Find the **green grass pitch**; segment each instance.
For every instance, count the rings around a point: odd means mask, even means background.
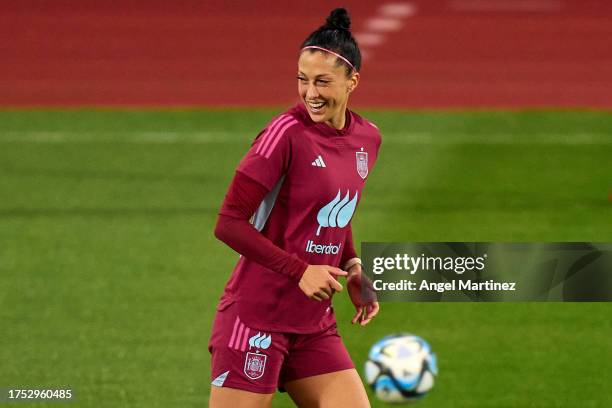
[[[72,387],[76,396],[74,407],[206,407],[210,380],[207,343],[214,307],[238,256],[212,236],[216,214],[236,165],[253,138],[275,112],[270,110],[242,111],[6,111],[0,112],[0,387]],[[357,241],[612,241],[612,203],[607,198],[612,185],[612,114],[603,112],[399,112],[376,111],[364,113],[381,127],[384,140],[377,168],[372,172],[353,225]],[[415,303],[383,303],[380,316],[366,329],[349,325],[352,309],[344,293],[335,299],[340,331],[360,370],[371,344],[384,335],[399,331],[413,332],[427,339],[439,356],[440,376],[431,394],[417,404],[421,407],[612,407],[612,303],[433,304]],[[292,407],[286,395],[276,395],[274,407]],[[373,407],[385,406],[372,398]],[[44,406],[40,403],[19,406]]]

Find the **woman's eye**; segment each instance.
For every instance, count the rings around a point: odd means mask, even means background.
[[[316,79],[315,82],[316,85],[319,85],[324,86],[330,83],[331,81],[328,80]],[[301,77],[298,76],[297,79],[303,84],[308,84],[308,82],[309,82],[307,78]]]

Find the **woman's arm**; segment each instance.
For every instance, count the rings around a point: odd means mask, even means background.
[[[268,192],[267,188],[241,172],[237,171],[226,195],[222,205],[215,229],[215,236],[236,251],[247,258],[276,272],[287,275],[299,281],[308,266],[306,262],[280,248],[254,228],[249,221]]]
[[[358,256],[354,247],[353,239],[352,234],[352,227],[350,222],[347,227],[347,234],[340,262],[339,267],[348,272],[354,264],[352,260],[358,259]]]
[[[326,265],[309,265],[295,255],[290,254],[277,246],[252,226],[249,220],[269,190],[238,170],[233,180],[223,203],[215,229],[215,236],[242,255],[251,260],[272,270],[291,277],[297,281],[300,288],[308,298],[320,301],[330,299],[335,291],[340,291],[344,288],[333,276],[347,276],[346,272],[334,267]]]

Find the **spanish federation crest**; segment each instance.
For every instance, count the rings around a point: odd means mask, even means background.
[[[364,179],[367,177],[368,173],[368,153],[363,151],[363,147],[362,146],[361,151],[356,152],[356,161],[357,171],[361,178]]]
[[[263,376],[264,373],[267,356],[263,354],[247,352],[244,369],[245,374],[252,379],[257,379]]]

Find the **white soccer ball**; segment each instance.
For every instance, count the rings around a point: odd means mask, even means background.
[[[436,355],[432,351],[428,343],[423,339],[415,335],[402,333],[387,336],[374,344],[370,350],[368,359],[365,365],[365,378],[377,397],[383,402],[398,403],[419,400],[431,390],[438,372]]]

